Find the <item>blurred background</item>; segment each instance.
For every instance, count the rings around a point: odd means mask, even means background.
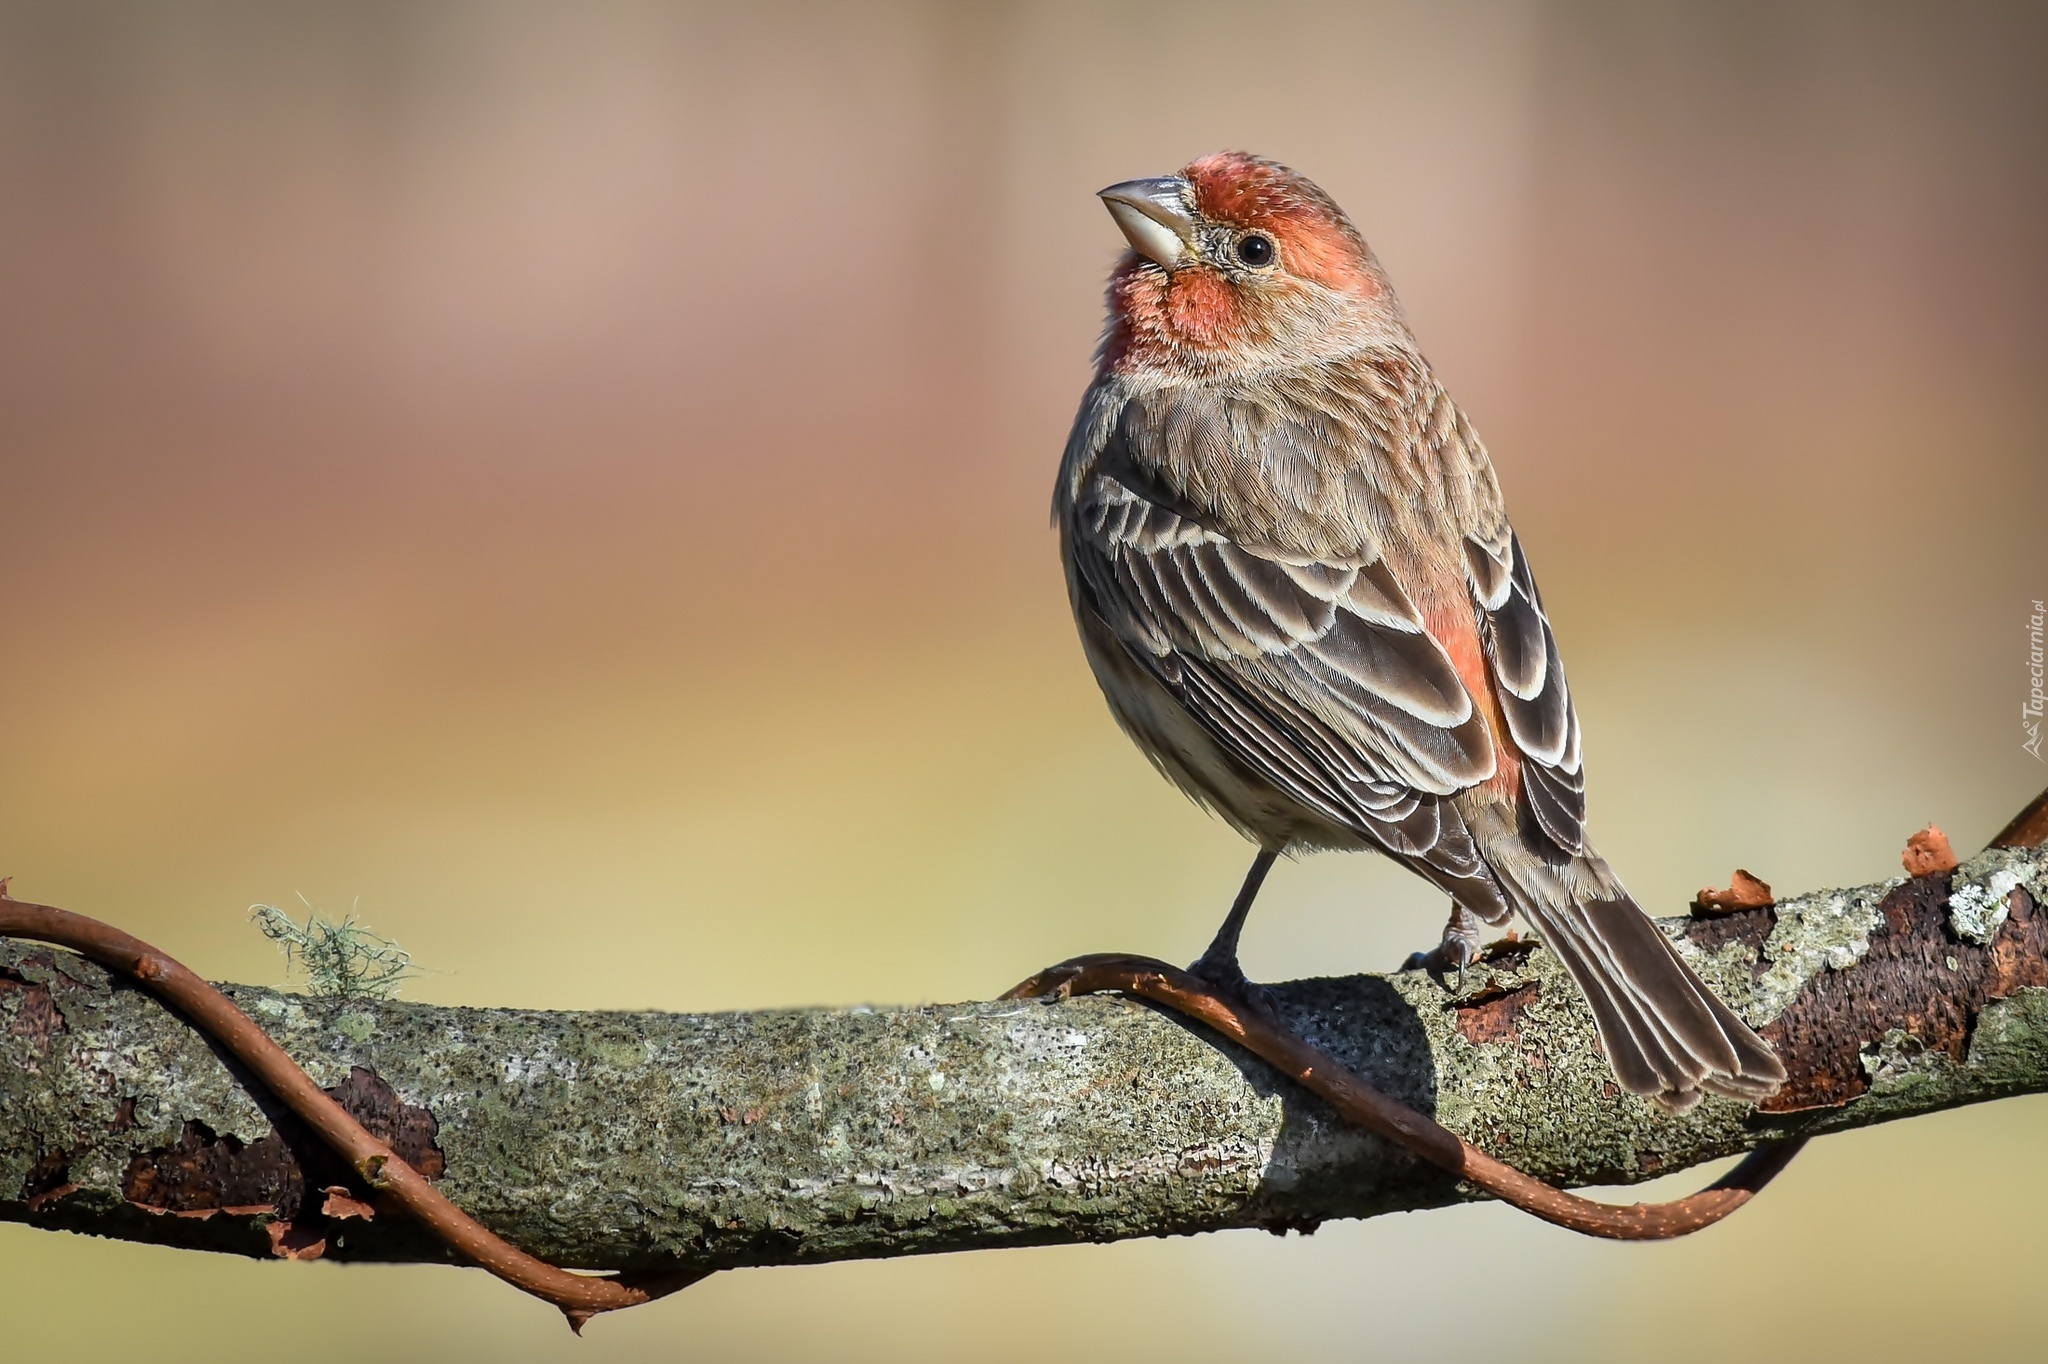
[[[344,4],[0,7],[0,865],[20,893],[122,923],[214,977],[275,983],[283,963],[245,918],[256,900],[357,912],[432,968],[408,996],[450,1004],[701,1009],[987,998],[1038,965],[1089,949],[1195,956],[1234,890],[1249,850],[1160,781],[1112,726],[1072,639],[1046,506],[1121,241],[1092,191],[1227,146],[1274,155],[1312,174],[1352,212],[1390,271],[1426,350],[1490,443],[1562,638],[1586,727],[1595,834],[1644,902],[1665,913],[1742,864],[1787,892],[1894,875],[1905,836],[1932,819],[1973,850],[2048,779],[2020,746],[2028,603],[2048,593],[2040,533],[2048,503],[2048,13],[2030,5],[653,5]],[[1821,1141],[1752,1210],[1693,1241],[1643,1248],[1585,1242],[1494,1206],[1330,1225],[1309,1240],[1258,1233],[725,1275],[572,1340],[550,1310],[466,1270],[252,1264],[0,1226],[0,1309],[20,1358],[206,1360],[262,1339],[303,1358],[1024,1360],[1149,1352],[1184,1358],[1879,1359],[2035,1349],[2048,1101],[2020,1100]],[[1327,857],[1281,868],[1250,927],[1246,964],[1265,978],[1389,967],[1437,934],[1439,898],[1371,859]]]

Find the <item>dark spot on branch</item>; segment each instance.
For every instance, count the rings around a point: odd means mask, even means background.
[[[1475,960],[1487,964],[1504,963],[1510,965],[1516,965],[1526,960],[1540,943],[1537,939],[1521,937],[1511,928],[1499,939],[1482,947]]]
[[[1467,1041],[1475,1044],[1516,1043],[1520,1041],[1520,1019],[1523,1012],[1540,997],[1540,983],[1532,981],[1515,988],[1482,993],[1474,999],[1453,1006],[1457,1027]]]
[[[74,1153],[63,1149],[54,1149],[44,1153],[24,1178],[21,1196],[30,1212],[35,1212],[46,1204],[60,1199],[77,1188],[69,1179],[69,1166]]]
[[[297,1205],[295,1185],[301,1182],[297,1162],[275,1131],[251,1146],[231,1134],[223,1138],[204,1122],[187,1121],[176,1144],[133,1155],[123,1181],[123,1194],[130,1202],[155,1211],[188,1214],[257,1208],[283,1213]]]
[[[1711,917],[1696,917],[1686,925],[1685,937],[1704,952],[1714,953],[1732,941],[1742,944],[1750,958],[1752,977],[1760,977],[1767,966],[1763,948],[1777,922],[1776,909],[1767,906],[1718,914]]]
[[[270,1229],[274,1253],[285,1258],[313,1258],[324,1251],[332,1220],[324,1210],[337,1188],[355,1205],[367,1205],[370,1193],[346,1163],[296,1120],[287,1116],[253,1144],[216,1133],[202,1122],[188,1121],[175,1145],[134,1154],[122,1183],[129,1203],[157,1212],[203,1217],[219,1213],[264,1213],[278,1220]],[[435,1141],[439,1125],[427,1109],[404,1105],[389,1085],[372,1072],[358,1066],[344,1083],[326,1091],[356,1120],[429,1179],[445,1173],[445,1157]]]
[[[1893,889],[1882,902],[1883,923],[1873,932],[1866,957],[1848,970],[1823,972],[1808,983],[1782,1016],[1761,1031],[1786,1063],[1791,1078],[1779,1094],[1759,1106],[1769,1113],[1842,1106],[1870,1089],[1862,1059],[1864,1050],[1896,1028],[1913,1037],[1923,1053],[1942,1052],[1963,1063],[1978,1015],[1985,1006],[2023,987],[2048,985],[2048,919],[2023,888],[2011,891],[2008,918],[1988,948],[1959,938],[1948,924],[1949,881],[1942,874],[1913,879]]]

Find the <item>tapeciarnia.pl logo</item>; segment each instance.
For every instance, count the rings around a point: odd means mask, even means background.
[[[2044,620],[2048,620],[2048,607],[2042,600],[2034,600],[2029,624],[2029,649],[2028,668],[2030,676],[2029,695],[2022,708],[2023,731],[2027,735],[2021,747],[2039,761],[2044,760],[2041,750],[2044,703]]]

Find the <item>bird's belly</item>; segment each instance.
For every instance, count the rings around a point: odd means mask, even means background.
[[[1084,651],[1116,721],[1155,766],[1199,804],[1217,813],[1252,841],[1273,849],[1361,849],[1370,845],[1354,831],[1337,826],[1245,768],[1189,714],[1169,690],[1151,675],[1100,623],[1085,615],[1080,623]]]

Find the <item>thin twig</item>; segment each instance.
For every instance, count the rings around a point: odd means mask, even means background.
[[[1988,846],[1998,848],[2028,848],[2037,847],[2048,841],[2048,790],[2045,790],[2024,808],[1989,842]]]

